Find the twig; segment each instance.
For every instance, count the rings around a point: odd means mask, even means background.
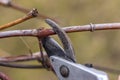
[[[15,68],[30,69],[43,69],[44,67],[40,65],[32,65],[20,64],[13,64],[4,62],[0,62],[0,66],[8,67]]]
[[[27,9],[19,5],[14,3],[9,0],[6,1],[8,2],[4,2],[4,0],[2,0],[1,2],[0,0],[0,4],[4,6],[10,7],[16,10],[20,11],[24,13],[28,13],[30,10],[31,9]],[[40,19],[47,19],[48,18],[58,23],[59,23],[56,19],[49,17],[45,15],[39,13],[37,17]]]
[[[10,7],[17,10],[22,12],[27,13],[31,10],[29,9],[23,8],[22,6],[15,4],[11,2],[10,5]],[[39,13],[38,16],[40,18],[45,19],[49,18],[53,20],[55,20],[49,17]]]
[[[45,58],[43,52],[42,45],[41,38],[38,38],[39,47],[40,51],[41,59],[40,58],[37,60],[41,61],[42,65],[45,66]]]
[[[0,38],[14,37],[17,36],[35,36],[33,37],[37,36],[38,32],[37,34],[37,29],[33,29],[31,30],[16,30],[8,31],[0,32]]]
[[[40,52],[38,52],[34,53],[31,57],[30,53],[29,55],[25,55],[15,56],[4,57],[0,57],[0,62],[20,62],[25,61],[36,60],[41,59],[41,57]],[[43,56],[46,57],[47,57],[46,53],[44,52],[43,51]]]
[[[15,68],[29,69],[41,69],[46,68],[44,66],[40,65],[33,65],[21,64],[17,64],[13,63],[15,64],[11,63],[12,62],[20,62],[34,60],[38,60],[42,59],[41,54],[40,56],[40,52],[38,52],[34,53],[31,57],[31,55],[27,55],[15,56],[4,57],[0,58],[0,66],[8,67]],[[43,56],[46,57],[47,57],[46,53],[43,53]],[[49,63],[49,65],[50,65],[50,64]]]
[[[37,37],[35,36],[43,37],[55,34],[55,32],[51,29],[37,29],[39,30],[35,29],[30,29],[32,30],[18,30],[8,31],[0,32],[0,38],[12,37],[19,36],[32,36]],[[120,23],[107,23],[105,24],[94,24],[94,28],[92,27],[90,26],[92,25],[87,25],[77,26],[73,26],[62,28],[62,29],[68,33],[76,32],[91,31],[91,29],[95,29],[92,31],[106,30],[115,30],[120,29]]]
[[[37,16],[38,12],[37,9],[34,9],[31,11],[25,16],[24,17],[11,22],[4,25],[0,26],[0,30],[10,27],[14,26],[15,25],[23,22],[27,20]]]

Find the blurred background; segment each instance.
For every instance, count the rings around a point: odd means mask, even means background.
[[[71,26],[83,25],[93,23],[97,24],[98,23],[107,23],[120,22],[120,10],[119,4],[120,6],[120,1],[118,0],[12,0],[14,3],[22,6],[29,9],[36,8],[38,9],[39,13],[46,15],[50,17],[54,18],[59,21],[59,24],[64,27]],[[68,34],[71,40],[75,50],[77,61],[79,63],[83,64],[88,63],[92,63],[97,65],[115,69],[120,69],[120,31],[118,30],[111,30],[107,31],[103,31],[87,32],[82,32],[72,33]],[[17,69],[0,67],[0,71],[6,73],[11,79],[12,80],[42,80],[40,79],[49,80],[56,80],[56,78],[52,72],[46,70],[38,69]],[[8,38],[0,39],[0,56],[7,56],[14,55],[12,56],[18,55],[25,54],[29,53],[28,49],[19,37],[14,37],[16,38],[11,37],[13,38]],[[21,12],[8,7],[6,7],[0,6],[0,25],[2,25],[17,19],[24,16],[25,14]],[[34,18],[8,29],[7,29],[3,31],[10,30],[14,30],[31,29],[36,29],[41,27],[50,28],[44,21],[44,19],[38,19]],[[36,38],[30,37],[23,37],[23,38],[29,45],[33,53],[39,51],[38,42]],[[114,74],[109,72],[107,72],[110,79],[111,80],[117,80],[118,74]],[[57,36],[52,36],[59,42],[60,42]],[[36,62],[32,62],[30,63],[37,64],[37,62]]]

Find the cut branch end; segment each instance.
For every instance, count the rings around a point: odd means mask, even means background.
[[[37,9],[34,8],[27,14],[32,16],[34,17],[37,17],[38,16],[38,12]]]

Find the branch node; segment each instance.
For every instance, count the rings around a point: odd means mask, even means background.
[[[34,17],[37,17],[38,16],[38,12],[37,9],[34,8],[27,14],[32,16]]]
[[[90,31],[93,32],[95,31],[95,25],[91,23],[90,24],[90,29],[91,27]]]

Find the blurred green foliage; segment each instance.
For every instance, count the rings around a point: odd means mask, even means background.
[[[60,21],[60,25],[63,26],[82,25],[91,23],[106,23],[119,22],[120,20],[120,12],[119,8],[120,2],[119,0],[13,0],[13,2],[17,4],[25,7],[30,9],[34,8],[38,8],[39,13],[52,17]],[[118,30],[111,30],[109,31],[99,31],[91,33],[92,32],[86,32],[70,33],[69,35],[73,44],[76,54],[76,56],[78,63],[83,63],[81,64],[88,63],[92,63],[97,65],[104,66],[116,69],[120,69],[120,31]],[[57,78],[51,72],[44,70],[32,70],[16,69],[6,68],[0,67],[0,71],[2,71],[8,74],[12,80],[42,80],[40,79],[49,80],[54,80]],[[12,38],[0,39],[0,55],[2,56],[13,55],[17,55],[29,53],[27,48],[23,42],[21,41],[19,37],[15,38]],[[7,7],[0,6],[0,25],[4,24],[17,19],[25,15],[24,13],[15,10]],[[44,21],[45,20],[33,19],[32,19],[27,21],[6,30],[23,29],[30,29],[44,27],[48,27]],[[39,51],[37,39],[32,37],[27,37],[23,39],[25,39],[33,52]],[[108,73],[111,80],[117,80],[117,75],[109,73]]]

